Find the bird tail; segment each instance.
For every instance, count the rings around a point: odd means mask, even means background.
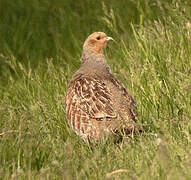
[[[121,136],[126,135],[128,136],[134,134],[139,134],[143,133],[143,129],[138,125],[136,124],[132,124],[124,127],[122,127],[119,129],[114,130],[114,133],[118,135],[123,135]]]

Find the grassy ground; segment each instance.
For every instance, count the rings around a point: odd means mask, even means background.
[[[191,12],[191,6],[190,1],[159,1],[155,0],[141,1],[103,1],[105,2],[88,0],[76,2],[64,1],[41,1],[35,0],[31,1],[19,0],[12,1],[2,0],[0,4],[0,143],[0,179],[146,179],[191,179]],[[102,142],[95,147],[88,146],[77,136],[72,132],[67,123],[64,110],[64,101],[66,89],[71,76],[79,68],[82,45],[86,37],[94,31],[104,31],[118,42],[110,45],[106,52],[106,56],[114,74],[123,82],[136,99],[139,112],[139,124],[143,126],[145,133],[129,139],[125,138],[120,144],[115,144],[111,141]]]

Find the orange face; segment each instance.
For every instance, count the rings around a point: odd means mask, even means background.
[[[96,52],[102,54],[104,49],[106,46],[108,41],[112,39],[112,38],[107,36],[105,33],[101,32],[96,32],[92,34],[91,34],[86,40],[83,47],[85,49],[92,49]]]

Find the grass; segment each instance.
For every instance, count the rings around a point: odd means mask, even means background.
[[[28,2],[23,0],[11,1],[1,0],[0,5],[0,94],[0,179],[191,179],[191,58],[191,5],[189,1],[159,1],[155,0],[143,1],[106,1],[102,2],[86,0],[75,3],[67,1],[48,1],[44,2],[36,0]],[[143,126],[145,133],[129,139],[125,138],[120,144],[115,144],[111,141],[101,142],[94,148],[86,144],[69,128],[64,111],[64,99],[69,80],[80,65],[80,59],[83,41],[92,31],[104,31],[115,39],[117,43],[112,43],[106,51],[106,56],[113,72],[136,98],[139,112],[139,124]]]

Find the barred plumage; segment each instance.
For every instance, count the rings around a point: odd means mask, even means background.
[[[66,112],[69,123],[73,130],[86,141],[98,140],[110,134],[114,133],[114,134],[121,130],[128,133],[138,129],[139,132],[140,128],[135,124],[137,118],[136,107],[135,101],[133,99],[128,93],[123,84],[113,76],[109,67],[106,62],[105,58],[103,54],[103,50],[106,45],[109,38],[104,33],[99,32],[91,34],[85,42],[83,47],[82,64],[79,70],[75,74],[70,82],[67,92],[66,99]]]

